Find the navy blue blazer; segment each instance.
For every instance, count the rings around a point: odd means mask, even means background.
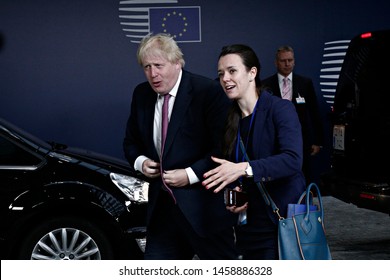
[[[191,167],[201,181],[204,173],[215,167],[210,156],[220,156],[220,148],[226,116],[231,103],[218,82],[183,70],[182,79],[179,86],[168,128],[162,161],[164,170],[181,169]],[[211,190],[207,190],[199,183],[179,188],[172,188],[173,193],[182,212],[198,234],[204,235],[208,232],[221,229],[234,224],[236,217],[226,210],[223,198],[223,191],[215,195]],[[132,167],[136,159],[139,155],[144,155],[153,160],[159,162],[159,158],[153,142],[153,130],[154,112],[157,95],[150,86],[148,82],[143,82],[135,88],[132,99],[130,116],[127,123],[125,139],[123,143],[125,156]],[[150,181],[147,223],[154,211],[158,195],[162,188],[162,182],[161,177]]]
[[[250,163],[253,170],[253,178],[255,182],[264,182],[268,192],[280,210],[280,214],[285,217],[288,203],[296,203],[306,187],[305,179],[301,170],[303,159],[301,126],[294,106],[290,101],[274,96],[267,91],[263,91],[260,96],[255,115],[255,125],[253,128],[253,154]],[[268,207],[268,213],[272,220],[277,223],[277,217],[272,211],[271,207]]]
[[[309,152],[310,147],[314,144],[320,146],[322,146],[324,142],[323,127],[316,95],[313,83],[311,79],[297,74],[293,73],[292,78],[292,101],[295,107],[302,126],[302,131],[305,148],[304,152]],[[265,79],[261,83],[272,92],[276,96],[281,97],[281,95],[277,73]],[[297,98],[302,96],[306,101],[303,103],[297,103]]]

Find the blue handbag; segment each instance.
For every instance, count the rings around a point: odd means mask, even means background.
[[[279,258],[285,260],[331,260],[331,253],[327,241],[324,226],[324,220],[322,200],[319,188],[315,183],[311,183],[307,188],[304,194],[306,197],[306,204],[298,204],[303,206],[304,210],[303,212],[291,214],[291,217],[279,219],[278,237],[279,247]],[[310,193],[312,188],[316,189],[319,206],[318,208],[310,202],[311,193]]]
[[[297,203],[298,204],[288,204],[287,214],[287,218],[291,218],[294,214],[295,215],[306,212],[307,207],[306,203],[303,203],[303,201],[306,196],[306,190],[300,197]],[[310,190],[309,197],[309,211],[314,211],[318,210],[318,206],[313,203],[313,194]]]
[[[279,218],[278,231],[278,251],[280,260],[331,260],[331,253],[327,242],[324,225],[324,219],[322,199],[318,186],[314,183],[309,184],[309,185],[296,204],[290,204],[287,218],[281,217],[279,213],[279,209],[271,198],[262,182],[256,182],[257,186],[266,204],[271,207],[273,211]],[[313,203],[313,196],[312,189],[315,189],[319,203],[318,208]],[[249,158],[241,139],[240,140],[240,147],[248,162]],[[302,203],[304,197],[306,203]]]

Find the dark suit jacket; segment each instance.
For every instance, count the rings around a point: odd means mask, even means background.
[[[260,96],[254,122],[253,137],[253,154],[250,163],[253,170],[253,178],[255,182],[264,182],[268,192],[275,203],[280,210],[280,214],[285,217],[288,203],[296,203],[304,190],[306,185],[305,179],[301,169],[303,159],[301,126],[294,107],[290,101],[276,97],[265,91],[263,91]],[[272,211],[271,207],[267,207],[268,213],[272,220],[277,223],[277,216]]]
[[[292,101],[297,111],[302,128],[303,139],[305,147],[304,150],[305,154],[309,152],[311,145],[315,144],[322,147],[324,139],[323,132],[323,127],[320,114],[319,113],[319,108],[315,91],[312,80],[306,77],[298,75],[293,73],[292,80],[293,87],[292,90]],[[262,84],[271,91],[272,91],[275,96],[281,97],[277,74],[275,74],[263,80],[262,79]],[[305,103],[298,104],[296,100],[299,96],[305,98]]]
[[[201,181],[204,173],[216,166],[211,160],[211,155],[220,156],[219,150],[228,109],[230,106],[230,102],[217,81],[202,77],[183,70],[182,79],[178,91],[169,124],[162,162],[165,170],[180,169],[191,167]],[[148,82],[144,82],[136,87],[133,94],[130,116],[128,120],[124,144],[124,154],[132,167],[136,159],[139,155],[144,155],[158,162],[160,161],[153,141],[153,131],[154,111],[157,94],[153,91]],[[210,190],[206,190],[200,183],[185,187],[172,189],[178,205],[195,230],[202,235],[209,231],[218,230],[233,225],[236,217],[224,208],[223,191],[216,195]],[[148,211],[148,223],[153,212],[158,211],[155,206],[158,195],[162,188],[162,179],[150,180]]]

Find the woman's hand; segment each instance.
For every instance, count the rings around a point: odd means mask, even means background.
[[[248,202],[247,202],[243,205],[238,207],[236,206],[226,206],[226,209],[234,213],[239,213],[245,211],[248,207]]]
[[[234,163],[226,160],[214,157],[211,157],[213,161],[221,165],[205,173],[203,176],[205,179],[201,184],[207,189],[211,188],[216,187],[214,191],[216,193],[223,189],[226,186],[235,181],[240,177],[245,175],[245,170],[247,166],[247,162]]]
[[[234,213],[239,213],[245,211],[248,207],[248,202],[247,202],[241,206],[226,206],[226,209]],[[238,186],[233,189],[237,191],[237,192],[241,192],[242,191],[241,187]]]

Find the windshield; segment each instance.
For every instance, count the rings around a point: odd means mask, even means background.
[[[29,133],[12,124],[5,120],[1,118],[0,119],[0,129],[6,130],[10,134],[24,142],[36,147],[38,149],[41,147],[48,149],[52,148],[48,143]]]

